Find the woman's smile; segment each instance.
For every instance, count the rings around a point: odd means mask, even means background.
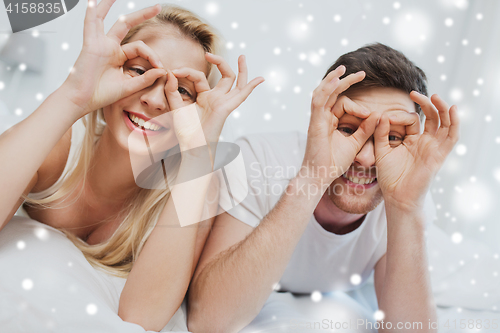
[[[133,131],[137,131],[145,133],[149,136],[158,134],[167,130],[167,129],[151,119],[147,119],[144,115],[123,110],[123,114],[124,120],[128,128]]]

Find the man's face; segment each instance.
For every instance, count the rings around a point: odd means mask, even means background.
[[[373,134],[366,142],[347,171],[332,183],[326,193],[332,202],[343,211],[353,214],[364,214],[375,209],[383,199],[382,193],[376,179],[376,172]],[[407,112],[416,114],[414,102],[410,99],[409,94],[394,88],[377,87],[345,93],[345,95],[358,104],[371,112],[384,113]],[[347,136],[355,132],[361,123],[362,119],[345,113],[339,120],[338,130]],[[401,144],[406,134],[405,126],[391,125],[391,130],[389,136],[390,146],[395,147]]]

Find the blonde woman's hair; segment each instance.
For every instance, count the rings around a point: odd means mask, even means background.
[[[123,221],[107,241],[100,244],[90,245],[63,228],[57,228],[65,234],[82,252],[92,266],[119,277],[127,277],[145,242],[155,226],[164,207],[170,195],[170,190],[138,189],[137,193],[126,204],[118,216],[123,217]],[[66,206],[72,203],[64,202],[72,192],[78,191],[81,195],[84,187],[79,188],[80,182],[86,183],[96,145],[100,138],[106,125],[102,108],[87,115],[82,119],[86,129],[83,142],[76,152],[78,156],[75,167],[71,166],[66,170],[72,170],[66,177],[60,188],[54,194],[42,199],[33,199],[25,196],[25,202],[30,205],[51,208],[61,208],[60,203],[54,204],[55,200],[61,200]],[[206,52],[220,54],[222,41],[217,31],[192,12],[176,6],[168,5],[162,5],[161,12],[154,17],[132,28],[121,42],[122,45],[128,43],[135,34],[145,27],[151,26],[160,29],[166,26],[175,27],[183,37],[192,39],[200,44]],[[212,66],[207,62],[209,77],[209,82],[213,80]],[[69,159],[67,163],[73,163]]]

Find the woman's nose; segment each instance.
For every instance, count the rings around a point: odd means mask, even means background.
[[[150,112],[154,113],[167,111],[168,105],[166,98],[164,89],[164,85],[156,81],[154,85],[144,90],[144,91],[140,98],[141,104],[147,107]]]
[[[365,143],[361,149],[356,156],[354,162],[360,166],[366,167],[367,168],[371,167],[375,165],[375,159],[374,146],[373,137],[370,137]]]

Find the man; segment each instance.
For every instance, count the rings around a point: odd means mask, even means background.
[[[329,70],[313,94],[311,108],[311,118],[307,138],[295,133],[244,137],[238,141],[246,163],[250,193],[240,206],[217,217],[191,284],[189,294],[188,328],[194,332],[237,332],[254,319],[276,286],[282,290],[298,293],[345,291],[353,289],[365,281],[374,269],[374,281],[379,308],[385,316],[384,321],[393,323],[393,330],[398,322],[422,322],[421,332],[436,331],[427,325],[436,319],[428,273],[424,236],[425,226],[429,221],[427,193],[431,181],[458,139],[458,118],[456,106],[450,108],[437,95],[427,98],[425,74],[401,53],[382,44],[372,44],[341,56]],[[421,134],[419,115],[422,111],[426,115],[425,128]]]

